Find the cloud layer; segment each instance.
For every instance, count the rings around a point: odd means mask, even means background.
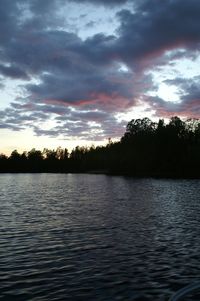
[[[61,136],[66,138],[77,137],[81,139],[99,140],[109,137],[119,137],[123,131],[124,122],[119,122],[116,117],[118,113],[126,113],[142,104],[148,106],[148,110],[154,112],[155,116],[163,117],[176,114],[191,117],[200,117],[200,89],[198,76],[192,76],[185,78],[176,73],[173,78],[164,81],[168,85],[176,85],[180,92],[180,102],[167,102],[157,96],[152,96],[151,92],[157,90],[159,83],[153,80],[152,72],[184,58],[194,59],[199,56],[200,36],[200,2],[195,0],[153,1],[99,0],[74,0],[70,2],[76,12],[75,16],[67,10],[66,1],[60,0],[1,0],[0,5],[0,26],[1,30],[0,41],[0,64],[1,86],[13,80],[20,91],[6,109],[0,111],[1,120],[0,127],[19,131],[29,127],[33,129],[36,135]],[[88,8],[88,17],[91,9],[98,9],[102,5],[108,14],[114,7],[116,11],[115,18],[119,25],[114,34],[106,32],[102,23],[102,32],[90,36],[84,39],[80,37],[76,31],[67,26],[69,19],[74,19],[78,26],[82,16],[79,12],[80,4]],[[91,24],[95,25],[95,20],[91,20]]]

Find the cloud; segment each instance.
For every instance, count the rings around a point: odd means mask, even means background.
[[[166,1],[161,3],[157,0],[150,1],[141,1],[141,4],[137,6],[135,12],[132,12],[128,10],[122,10],[117,14],[121,24],[118,30],[119,35],[118,44],[118,49],[125,61],[136,60],[136,59],[143,60],[152,56],[156,57],[163,53],[164,51],[180,47],[193,48],[198,49],[200,36],[200,25],[198,21],[200,12],[200,3],[194,0],[190,1],[182,1],[178,0],[174,1]]]
[[[18,8],[18,3],[17,1],[7,0],[2,0],[0,3],[0,27],[1,31],[0,40],[1,45],[4,44],[11,39],[12,36],[16,34],[18,26],[17,19],[18,21],[17,15],[19,15],[20,11],[19,6]]]
[[[6,66],[0,65],[0,74],[2,74],[4,76],[9,77],[15,79],[20,79],[29,80],[29,78],[25,71],[19,68],[20,67],[12,66]]]
[[[6,126],[20,129],[31,126],[37,135],[63,136],[98,137],[116,136],[121,134],[115,114],[126,112],[131,108],[138,105],[140,98],[160,116],[166,116],[170,114],[184,114],[200,116],[199,107],[199,88],[197,80],[192,79],[184,81],[177,77],[173,79],[181,93],[181,103],[169,103],[160,98],[147,96],[148,92],[155,88],[155,84],[146,71],[168,64],[172,64],[176,60],[199,55],[200,31],[200,2],[194,0],[154,1],[129,1],[129,7],[126,0],[75,0],[70,2],[78,8],[81,3],[85,5],[91,4],[95,5],[116,6],[118,10],[116,17],[119,23],[117,31],[111,35],[101,32],[83,40],[78,34],[66,29],[66,19],[61,12],[67,2],[63,0],[26,0],[2,0],[0,4],[1,47],[0,54],[0,73],[4,79],[21,81],[19,88],[24,89],[20,99],[18,94],[7,110],[3,111],[2,123],[1,127]],[[54,121],[54,128],[46,130],[40,126],[48,120]],[[92,19],[87,23],[89,27],[94,25],[96,20]]]
[[[155,115],[161,117],[169,117],[175,115],[191,118],[199,118],[200,116],[200,76],[196,76],[195,78],[189,79],[177,78],[173,80],[169,80],[165,81],[169,84],[174,85],[179,88],[180,94],[180,101],[177,102],[165,101],[159,97],[146,97],[146,101],[149,105],[151,109],[155,110]]]
[[[120,5],[127,3],[128,0],[108,0],[110,1],[106,0],[69,0],[76,3],[85,3],[83,4],[87,3],[85,4],[89,3],[95,5],[103,5],[107,6]]]

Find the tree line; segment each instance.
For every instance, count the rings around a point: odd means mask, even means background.
[[[119,141],[113,143],[110,139],[106,146],[76,147],[69,153],[67,149],[63,149],[59,147],[55,150],[44,149],[43,151],[33,149],[28,152],[24,152],[20,155],[16,149],[8,156],[0,154],[0,172],[60,172],[64,173],[71,172],[85,172],[115,174],[128,175],[139,177],[183,177],[200,178],[200,119],[189,119],[185,121],[176,116],[170,119],[166,124],[162,118],[158,122],[154,122],[150,119],[146,117],[141,119],[134,119],[128,122],[125,132]]]

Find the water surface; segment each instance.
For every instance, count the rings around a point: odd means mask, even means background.
[[[125,301],[166,300],[178,289],[199,279],[200,273],[200,264],[199,260],[200,248],[200,225],[199,221],[200,203],[200,180],[171,180],[137,179],[99,175],[67,174],[0,174],[0,300],[31,301],[58,300],[101,301],[121,300]]]

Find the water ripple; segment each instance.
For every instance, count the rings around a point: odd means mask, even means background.
[[[200,201],[200,180],[170,180],[134,179],[119,177],[112,177],[97,175],[19,174],[13,175],[0,175],[0,210],[1,214],[0,225],[0,300],[10,301],[51,301],[70,300],[91,301],[138,300],[142,301],[149,300],[167,301],[175,291],[190,283],[199,280],[200,266],[199,262],[200,246],[199,236],[200,232],[199,217]],[[196,296],[189,296],[189,300],[199,300],[198,291]]]

